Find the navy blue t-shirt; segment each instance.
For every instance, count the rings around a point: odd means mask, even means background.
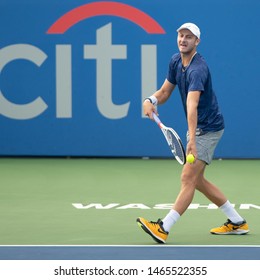
[[[167,80],[171,83],[178,86],[182,101],[186,117],[187,117],[187,108],[186,106],[187,96],[190,91],[200,91],[201,93],[199,102],[198,107],[198,122],[197,127],[201,129],[206,132],[213,131],[218,131],[224,128],[224,121],[222,113],[220,111],[216,96],[212,87],[211,75],[207,65],[205,61],[201,55],[197,53],[193,58],[190,64],[186,69],[183,68],[182,63],[181,57],[180,53],[176,53],[178,54],[173,55],[170,61],[168,71]]]

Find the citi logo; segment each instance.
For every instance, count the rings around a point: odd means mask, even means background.
[[[115,61],[128,60],[128,50],[131,46],[124,44],[113,44],[113,26],[111,21],[96,29],[96,40],[95,44],[83,44],[82,53],[77,54],[79,58],[88,63],[89,59],[95,62],[94,68],[96,80],[96,105],[97,109],[102,116],[108,119],[119,119],[127,117],[132,100],[124,100],[123,96],[121,103],[114,101],[114,95],[121,95],[123,90],[116,86],[117,79],[121,77],[113,77],[113,65]],[[63,35],[70,30],[77,27],[77,24],[83,21],[87,21],[93,17],[108,16],[109,18],[118,17],[128,21],[138,28],[142,29],[144,33],[152,35],[164,35],[166,32],[158,22],[146,13],[136,8],[129,5],[117,2],[108,2],[94,2],[77,7],[64,14],[53,23],[46,32],[45,36],[56,36],[55,39]],[[73,118],[73,101],[75,97],[73,94],[73,80],[74,66],[73,42],[70,43],[54,45],[55,59],[52,64],[55,69],[55,110],[56,118]],[[134,50],[140,53],[141,60],[140,63],[140,81],[132,81],[135,82],[140,82],[140,115],[144,117],[142,112],[141,105],[143,99],[157,89],[157,44],[144,44],[140,43],[138,50]],[[20,120],[33,119],[44,113],[48,109],[49,105],[43,96],[31,97],[33,99],[22,104],[18,104],[13,100],[7,99],[8,94],[4,92],[0,89],[0,114],[8,118]],[[12,62],[13,64],[17,60],[25,60],[35,66],[40,67],[50,59],[47,53],[38,46],[30,44],[24,44],[18,43],[3,47],[0,51],[0,73]],[[134,69],[129,70],[129,64],[122,64],[122,75],[127,72],[130,77]],[[82,85],[86,82],[83,78]],[[88,104],[81,104],[87,107]],[[84,34],[85,39],[88,34]]]

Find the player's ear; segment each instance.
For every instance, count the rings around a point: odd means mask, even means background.
[[[201,39],[197,38],[195,43],[197,47],[199,45],[200,41],[200,40]]]

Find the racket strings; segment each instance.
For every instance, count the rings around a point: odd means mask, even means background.
[[[171,130],[167,130],[167,136],[168,142],[173,153],[183,162],[185,162],[185,155],[183,151],[184,150],[182,145],[179,139],[175,136]]]

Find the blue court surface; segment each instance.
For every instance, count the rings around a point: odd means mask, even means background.
[[[191,246],[162,246],[159,245],[155,246],[0,246],[0,260],[120,260],[190,260],[260,260],[260,246]]]

